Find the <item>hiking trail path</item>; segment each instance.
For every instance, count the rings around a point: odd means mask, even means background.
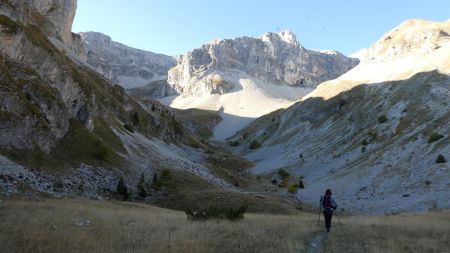
[[[322,252],[323,248],[324,245],[327,239],[328,234],[325,232],[320,232],[314,235],[314,236],[308,245],[305,252],[308,253],[318,253]]]

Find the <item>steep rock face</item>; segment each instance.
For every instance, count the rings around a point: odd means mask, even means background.
[[[362,58],[362,64],[335,80],[325,82],[299,102],[285,110],[281,110],[257,120],[232,139],[241,144],[239,150],[246,152],[248,157],[257,163],[255,173],[269,173],[283,167],[296,176],[304,176],[306,188],[299,191],[298,198],[314,204],[316,194],[326,188],[332,188],[343,206],[367,212],[380,213],[393,213],[401,211],[422,211],[449,207],[448,187],[450,183],[448,163],[437,163],[437,157],[441,154],[448,158],[450,153],[450,63],[450,41],[447,36],[450,31],[450,22],[441,23],[412,20],[404,23],[368,49],[368,56]],[[256,150],[249,149],[249,144],[256,139],[262,147]]]
[[[72,40],[72,35],[71,30],[77,7],[77,0],[63,0],[65,1],[57,0],[3,0],[0,4],[0,14],[5,15],[15,20],[25,24],[32,24],[40,27],[47,36],[56,38],[67,44],[71,44]]]
[[[273,33],[268,33],[259,38],[245,37],[213,41],[178,58],[178,65],[169,71],[168,82],[179,92],[184,95],[224,94],[231,90],[235,85],[227,77],[227,72],[238,71],[262,81],[275,84],[284,84],[294,87],[314,87],[323,81],[336,78],[356,65],[358,61],[347,57],[335,51],[321,52],[308,50],[301,46],[291,32],[286,31],[277,34]]]
[[[92,32],[79,34],[86,50],[87,55],[86,60],[87,64],[95,70],[110,80],[119,84],[126,88],[132,88],[147,85],[155,81],[166,80],[168,70],[177,63],[173,57],[132,48],[113,41],[110,37],[100,33]],[[157,86],[159,84],[153,83]]]

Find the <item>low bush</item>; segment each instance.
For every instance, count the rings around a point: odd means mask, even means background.
[[[167,180],[171,178],[172,176],[172,172],[170,170],[166,169],[164,170],[163,170],[161,174],[161,178],[164,180]]]
[[[382,115],[378,117],[378,122],[380,123],[384,123],[388,121],[388,119],[386,115]]]
[[[288,189],[288,193],[292,194],[296,194],[298,192],[298,188],[297,185],[293,184],[295,185],[291,185]]]
[[[153,189],[157,191],[160,191],[163,187],[167,185],[168,181],[171,179],[172,175],[171,171],[166,169],[162,171],[160,176],[159,176],[156,174],[154,174],[153,181],[151,187]]]
[[[250,145],[250,147],[249,145],[250,149],[256,149],[260,147],[261,145],[257,140],[253,140]]]
[[[229,144],[230,146],[234,147],[239,145],[239,141],[230,141]]]
[[[134,130],[133,126],[132,126],[128,124],[124,124],[123,127],[128,131],[132,133],[134,132]]]
[[[432,132],[429,137],[428,142],[429,143],[435,142],[443,138],[444,137],[443,135],[436,132]]]
[[[245,213],[249,207],[245,204],[240,206],[240,207],[236,209],[230,208],[223,208],[211,207],[207,209],[197,210],[189,209],[185,210],[186,215],[188,220],[197,221],[205,221],[211,219],[225,219],[233,221],[245,218],[244,217],[244,213]]]
[[[283,180],[288,178],[290,177],[290,173],[283,169],[279,169],[278,172],[278,174]]]
[[[122,197],[123,200],[128,200],[130,198],[130,194],[129,194],[127,186],[126,186],[123,178],[122,176],[119,180],[116,190],[116,194]]]
[[[436,160],[436,163],[446,163],[447,162],[445,157],[441,154],[439,154]]]

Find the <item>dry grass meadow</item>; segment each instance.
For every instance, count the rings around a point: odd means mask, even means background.
[[[431,252],[450,252],[450,211],[444,211],[418,215],[403,215],[372,217],[349,217],[341,218],[341,224],[335,224],[334,231],[329,236],[323,252],[355,252],[373,253],[377,252],[390,253],[403,253],[416,252],[420,253]]]
[[[0,248],[2,253],[29,252],[179,252],[187,253],[197,252],[304,252],[314,235],[322,231],[322,226],[317,226],[317,214],[307,213],[292,215],[246,214],[244,219],[236,222],[211,220],[204,222],[196,222],[188,221],[184,213],[140,204],[113,202],[101,202],[74,200],[2,200],[0,204]],[[321,252],[450,252],[450,212],[446,211],[420,215],[404,215],[373,217],[354,216],[340,217],[340,224],[335,217],[333,227]]]
[[[29,252],[179,252],[187,253],[216,252],[301,252],[318,229],[314,221],[315,216],[308,214],[293,216],[246,214],[244,220],[234,222],[213,220],[205,222],[196,222],[188,221],[184,213],[139,204],[112,202],[97,202],[69,200],[20,201],[3,200],[0,204],[0,245],[2,253]],[[88,220],[92,223],[88,226],[80,226],[76,224]]]

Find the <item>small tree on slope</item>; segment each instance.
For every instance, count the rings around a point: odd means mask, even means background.
[[[139,191],[139,196],[143,198],[145,198],[147,195],[145,188],[145,180],[144,173],[141,173],[141,176],[139,181],[138,182],[137,187]]]
[[[119,181],[117,186],[116,193],[117,194],[123,197],[124,200],[128,200],[130,196],[128,190],[127,186],[125,184],[123,177],[121,177]]]

